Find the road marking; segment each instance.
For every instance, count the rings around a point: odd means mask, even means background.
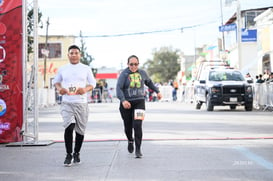
[[[208,140],[269,140],[273,139],[273,137],[203,137],[205,138],[199,137],[195,137],[189,138],[183,137],[185,138],[144,138],[143,141],[196,141],[201,140],[199,141]],[[127,139],[125,138],[118,138],[116,139],[87,139],[83,141],[86,142],[103,142],[120,141],[127,141]],[[57,143],[64,142],[64,140],[52,140]]]
[[[256,163],[269,170],[273,170],[273,164],[270,162],[266,160],[262,157],[256,154],[251,152],[251,151],[246,148],[238,146],[239,147],[235,147],[235,149],[241,153],[249,159],[256,162]]]

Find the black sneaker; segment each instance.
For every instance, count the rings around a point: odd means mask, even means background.
[[[73,156],[73,163],[76,164],[80,164],[80,154],[78,153],[74,153]]]
[[[72,165],[71,160],[72,162],[72,155],[71,154],[67,154],[64,162],[64,166],[67,166],[68,167]]]
[[[136,158],[141,158],[143,156],[140,150],[136,150],[135,154]]]
[[[134,149],[133,141],[128,141],[128,151],[129,153],[133,153]]]

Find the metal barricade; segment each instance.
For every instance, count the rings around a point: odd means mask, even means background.
[[[176,101],[184,102],[188,103],[188,102],[192,103],[194,100],[194,95],[193,93],[194,87],[190,85],[191,86],[179,86],[179,88],[177,90],[177,99]],[[162,97],[161,101],[173,101],[172,93],[174,88],[171,86],[160,86],[159,89],[162,95]]]
[[[184,101],[187,103],[193,103],[194,101],[194,86],[193,86],[189,85],[191,86],[186,86],[184,96],[185,97]]]
[[[268,109],[272,111],[273,111],[273,83],[270,83],[266,84],[266,95],[265,93],[266,97],[265,95],[266,99],[266,103],[263,110],[264,111]]]
[[[268,110],[273,110],[273,83],[256,83],[255,85],[254,102],[254,107],[257,109],[262,109],[263,111]]]
[[[172,99],[172,88],[173,90],[172,86],[160,86],[159,89],[162,95],[162,100],[160,101],[171,101]]]
[[[105,88],[104,90],[103,88],[102,95],[102,101],[105,102],[113,102],[112,98],[112,94],[111,96],[109,89]]]

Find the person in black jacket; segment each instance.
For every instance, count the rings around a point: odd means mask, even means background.
[[[128,149],[129,153],[134,153],[134,140],[136,149],[135,152],[136,158],[142,158],[141,148],[142,136],[143,135],[142,130],[142,123],[144,119],[145,113],[145,85],[157,93],[157,98],[161,100],[162,96],[158,89],[154,84],[145,71],[138,68],[139,60],[137,56],[131,55],[128,59],[127,63],[128,67],[121,73],[118,79],[116,91],[118,99],[120,100],[120,106],[119,108],[121,116],[123,120],[125,132],[128,140]],[[134,139],[133,136],[133,129],[134,131]]]
[[[258,78],[256,82],[257,83],[264,83],[264,80],[262,74],[260,74],[259,73]]]

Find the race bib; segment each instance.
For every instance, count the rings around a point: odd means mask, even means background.
[[[76,90],[77,92],[78,87],[76,83],[72,83],[74,84],[69,84],[67,87],[68,91],[68,95],[76,95]]]
[[[145,110],[143,109],[135,109],[134,112],[134,119],[137,120],[144,120],[145,114]]]
[[[68,87],[68,91],[69,91],[68,95],[76,95],[76,91],[77,89],[78,88],[74,87],[70,86],[72,87]]]

